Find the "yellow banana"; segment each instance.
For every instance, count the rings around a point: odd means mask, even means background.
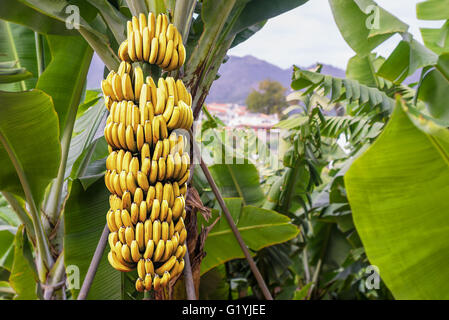
[[[160,64],[160,67],[164,69],[168,67],[171,62],[173,56],[175,51],[174,49],[174,45],[173,40],[169,40],[166,46],[165,56]],[[177,60],[176,63],[177,65]]]
[[[154,241],[151,239],[147,241],[146,250],[145,248],[144,257],[146,259],[151,259],[153,256],[154,251],[155,247]]]
[[[134,177],[132,172],[130,170],[127,175],[127,191],[128,189],[131,193],[135,194],[135,192],[137,188],[136,182],[136,178]]]
[[[111,232],[108,237],[108,242],[110,246],[111,249],[115,247],[116,242],[119,241],[117,232]]]
[[[138,244],[136,240],[133,240],[131,243],[130,250],[131,248],[131,254],[133,261],[133,262],[137,263],[142,257],[141,253],[140,253]]]
[[[148,61],[151,64],[155,64],[158,57],[159,47],[159,42],[158,38],[154,37],[151,41],[151,48],[150,55]]]
[[[160,286],[163,288],[167,287],[170,280],[170,275],[168,271],[165,271],[160,281]]]
[[[147,206],[145,201],[142,201],[140,204],[139,217],[139,221],[144,222],[147,218]]]
[[[136,48],[135,41],[134,31],[130,31],[128,37],[128,56],[131,61],[135,61],[137,60],[136,51],[135,46]]]
[[[144,235],[144,226],[142,222],[138,222],[136,225],[136,229],[135,234],[136,239],[139,249],[140,252],[143,252],[145,248]]]
[[[116,226],[115,219],[115,215],[114,211],[110,210],[109,210],[107,214],[107,222],[109,229],[111,232],[115,232],[118,231],[118,227]]]
[[[135,69],[134,67],[134,86],[135,100],[139,100],[142,87],[144,83],[144,77],[142,69],[140,67],[136,67]]]
[[[153,223],[153,241],[156,243],[154,244],[158,243],[161,237],[161,224],[159,220],[155,220]]]
[[[152,278],[151,274],[147,273],[145,276],[144,282],[144,286],[146,291],[150,291],[152,287]]]
[[[146,274],[145,265],[145,261],[144,259],[140,259],[137,264],[137,271],[139,278],[144,278]]]
[[[157,269],[156,268],[156,272],[158,275],[162,275],[166,272],[171,270],[175,264],[177,259],[176,258],[175,256],[169,256],[169,259],[161,266]]]
[[[126,243],[130,248],[131,246],[131,242],[135,240],[134,230],[133,227],[129,226],[125,228],[125,237]]]
[[[136,141],[135,143],[134,133],[131,125],[126,128],[126,141],[127,149],[133,152],[136,152],[137,150]]]
[[[138,292],[143,292],[145,291],[145,287],[144,280],[140,278],[139,278],[136,280],[135,287]]]
[[[150,218],[144,221],[144,241],[147,245],[148,247],[148,242],[153,236],[153,230],[152,232],[153,223]]]
[[[129,210],[123,209],[121,212],[121,218],[122,222],[125,227],[132,227],[133,225],[131,219],[131,217],[128,211]]]
[[[138,187],[137,187],[134,193],[134,197],[133,199],[137,206],[140,206],[140,204],[143,200],[144,202],[144,194],[142,189]]]
[[[147,274],[152,274],[153,276],[154,272],[154,265],[151,259],[146,259],[145,262],[145,270]]]
[[[156,160],[152,160],[151,165],[151,169],[149,179],[151,184],[153,184],[157,181],[158,171],[158,162]]]
[[[149,182],[147,176],[140,171],[138,171],[137,176],[137,180],[139,187],[140,187],[146,192],[149,188]]]
[[[154,199],[152,205],[152,207],[150,217],[151,221],[155,222],[159,217],[160,213],[160,203],[158,199]],[[154,237],[153,238],[154,240]]]
[[[147,193],[146,202],[147,206],[147,210],[152,210],[153,204],[153,202],[155,198],[155,187],[151,185]]]
[[[158,44],[158,54],[156,62],[157,65],[160,65],[163,61],[165,57],[165,55],[167,43],[165,35],[161,33],[158,38],[159,43]]]
[[[137,204],[132,202],[130,211],[131,219],[132,223],[135,225],[139,220],[139,208]]]
[[[157,244],[153,257],[153,261],[158,262],[162,258],[165,248],[165,240],[164,242],[161,238],[160,240],[158,240]]]
[[[123,244],[121,249],[121,253],[124,260],[129,263],[133,263],[133,258],[132,260],[130,248],[127,244]]]

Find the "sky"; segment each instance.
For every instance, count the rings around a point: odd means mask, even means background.
[[[309,66],[318,62],[329,64],[344,69],[348,60],[355,54],[342,37],[334,21],[328,0],[309,0],[306,4],[269,20],[263,29],[245,42],[230,50],[229,54],[239,56],[252,55],[276,65],[284,69],[289,68],[294,64],[305,67]],[[439,22],[420,21],[416,17],[416,4],[424,0],[377,0],[378,5],[385,9],[410,26],[409,31],[422,43],[419,27],[438,27],[443,24]],[[375,51],[384,56],[388,56],[400,40],[400,36],[396,35],[380,46]]]

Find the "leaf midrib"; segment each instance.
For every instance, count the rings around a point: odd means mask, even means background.
[[[239,231],[243,231],[255,229],[270,227],[277,226],[290,225],[290,223],[288,222],[282,222],[284,223],[268,224],[261,224],[243,227],[237,227]],[[210,232],[208,235],[208,239],[209,238],[213,236],[218,236],[232,233],[232,229],[228,229],[226,230],[214,232]]]

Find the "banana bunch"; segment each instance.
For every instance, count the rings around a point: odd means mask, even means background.
[[[167,71],[171,71],[179,68],[184,64],[186,57],[186,51],[182,41],[181,35],[173,24],[168,23],[168,18],[166,14],[160,14],[156,17],[151,11],[147,16],[141,13],[138,17],[134,17],[127,24],[127,39],[120,45],[118,54],[121,60],[130,62],[143,61],[154,64]]]
[[[137,291],[159,290],[167,286],[170,280],[182,272],[184,267],[184,256],[187,250],[187,231],[184,223],[186,216],[185,199],[190,171],[190,158],[185,137],[174,130],[179,129],[188,129],[193,125],[192,98],[181,80],[170,77],[158,79],[157,83],[149,76],[145,78],[141,67],[131,65],[131,61],[145,61],[158,64],[162,69],[171,70],[181,67],[185,59],[185,52],[181,37],[174,26],[168,23],[167,16],[162,14],[155,18],[151,12],[147,17],[142,14],[128,22],[128,39],[123,42],[119,50],[119,55],[122,61],[117,71],[112,70],[101,84],[106,106],[109,111],[104,133],[108,146],[109,154],[106,160],[105,184],[111,194],[109,198],[110,208],[106,216],[107,224],[110,231],[108,259],[113,268],[126,273],[137,268],[138,278],[135,284]]]

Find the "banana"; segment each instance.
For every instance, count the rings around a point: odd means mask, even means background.
[[[144,125],[144,131],[145,143],[148,144],[148,149],[149,147],[150,143],[152,146],[153,142],[153,138],[152,125],[151,126],[152,120],[147,120]],[[145,152],[145,157],[150,157],[150,154],[149,149],[148,152]],[[141,152],[143,158],[144,153]],[[150,104],[151,104],[151,102],[147,102]]]
[[[175,226],[175,232],[178,232],[180,234],[183,229],[185,229],[185,225],[183,220],[181,216]]]
[[[144,222],[147,218],[147,206],[145,201],[142,201],[140,204],[139,217],[139,221]]]
[[[148,212],[150,210],[152,210],[153,204],[154,198],[155,200],[155,188],[154,186],[150,186],[149,191],[148,189],[146,200],[147,208]]]
[[[127,191],[126,177],[127,175],[126,171],[122,170],[119,176],[119,179],[120,187],[123,194],[126,190]]]
[[[184,46],[181,42],[178,47],[178,53],[179,57],[178,59],[178,63],[177,67],[179,68],[184,65],[186,57],[186,51]],[[191,102],[188,103],[191,104]]]
[[[142,61],[143,59],[142,41],[142,37],[140,31],[135,31],[134,34],[134,42],[137,61]]]
[[[133,262],[137,263],[142,257],[141,253],[140,253],[138,244],[136,240],[133,240],[131,243],[130,250],[131,248],[131,255]]]
[[[145,121],[150,119],[149,118],[149,112],[148,108],[146,104],[151,98],[151,92],[149,87],[148,84],[144,83],[141,88],[140,92],[139,101],[140,121],[141,124],[144,125]]]
[[[149,188],[149,182],[147,176],[140,171],[138,171],[137,176],[137,182],[139,186],[140,187],[146,192]]]
[[[172,154],[170,154],[167,156],[166,167],[166,179],[168,180],[172,179],[174,171],[174,158]]]
[[[157,160],[162,156],[163,148],[163,142],[160,140],[158,140],[155,146],[153,151],[153,155],[152,160]]]
[[[114,221],[116,228],[117,232],[119,229],[119,228],[123,226],[121,218],[121,210],[117,209],[114,213],[113,219],[114,217]]]
[[[177,50],[173,50],[173,51],[170,63],[165,69],[168,71],[170,71],[174,70],[178,68],[178,63],[179,57],[178,52]]]
[[[176,259],[175,263],[171,270],[169,271],[171,275],[172,278],[176,277],[178,275],[177,271],[179,267],[179,261]]]
[[[146,291],[150,291],[152,287],[152,278],[151,274],[146,274],[144,281],[144,287]]]
[[[154,276],[153,283],[153,288],[155,291],[159,291],[161,288],[161,279],[157,274]]]
[[[127,151],[124,156],[122,160],[122,170],[126,171],[127,173],[129,170],[129,166],[132,159],[133,158],[131,153],[128,151]]]
[[[138,100],[140,99],[140,95],[142,87],[144,83],[144,77],[142,69],[140,67],[136,67],[135,69],[134,67],[134,87],[135,99]]]
[[[152,219],[147,219],[144,223],[144,241],[148,246],[148,242],[153,236],[153,230],[152,232],[153,222],[150,220]]]
[[[129,263],[133,263],[133,260],[131,256],[131,252],[130,248],[127,244],[123,244],[121,249],[121,253],[124,260]]]
[[[154,241],[151,239],[147,241],[147,245],[144,254],[144,258],[147,259],[151,259],[153,256],[154,251],[155,247]]]
[[[156,191],[155,198],[158,199],[159,203],[161,203],[163,199],[163,185],[160,181],[156,183],[155,188]]]
[[[167,28],[166,37],[168,41],[173,40],[174,40],[175,32],[175,28],[173,24],[169,24]]]
[[[151,165],[151,167],[149,179],[151,184],[153,184],[157,181],[158,171],[158,162],[156,160],[152,160]]]
[[[119,58],[123,61],[129,61],[130,59],[128,52],[128,40],[126,39],[127,40],[123,41],[119,48],[118,52]]]
[[[146,274],[145,265],[145,261],[144,259],[140,259],[137,264],[137,271],[139,278],[144,278]]]
[[[158,163],[158,175],[157,179],[160,181],[163,181],[165,177],[166,168],[166,164],[164,158],[160,157]]]
[[[139,206],[142,201],[144,201],[144,194],[142,189],[137,187],[134,193],[134,195],[133,199],[135,203]]]
[[[173,183],[173,191],[174,197],[178,197],[180,196],[180,192],[179,185],[176,181],[174,182]]]
[[[179,243],[182,243],[180,244],[184,243],[187,237],[187,232],[185,228],[183,228],[180,233]]]
[[[138,17],[133,16],[131,21],[132,23],[132,28],[134,32],[139,32],[140,30]]]
[[[181,79],[178,79],[176,82],[176,86],[178,97],[178,101],[182,101],[186,102],[185,100],[184,91],[186,90],[184,85]],[[181,58],[181,56],[178,57]]]
[[[164,34],[165,35],[167,31],[168,25],[168,18],[166,14],[162,14],[162,23],[161,27],[160,34]]]
[[[163,288],[167,287],[168,284],[170,280],[170,275],[168,271],[165,271],[160,281],[160,286]]]
[[[150,76],[149,75],[146,79],[146,83],[149,85],[151,93],[151,101],[155,104],[157,100],[157,87],[152,77]]]
[[[181,188],[180,186],[180,193],[185,197],[187,190],[187,186],[185,183],[184,186],[183,184]]]
[[[171,224],[173,223],[172,219],[173,219],[172,209],[170,208],[169,207],[167,216],[166,220],[168,224],[169,223],[170,224],[170,228],[171,228]],[[173,225],[173,230],[170,229],[170,233],[169,236],[170,238],[173,234],[174,230],[174,226]]]
[[[127,149],[133,152],[136,152],[137,150],[136,141],[135,143],[134,133],[131,125],[126,128],[126,141]]]
[[[159,217],[160,213],[160,203],[158,199],[154,199],[152,205],[152,207],[150,217],[151,221],[155,222]],[[153,238],[154,240],[154,235]]]
[[[153,276],[154,272],[154,267],[153,263],[150,259],[146,259],[145,262],[145,270],[147,274],[152,274]]]
[[[171,202],[173,195],[173,188],[171,183],[165,183],[163,187],[163,201],[166,201],[167,203],[167,208],[170,207],[174,206],[173,205]]]
[[[183,271],[185,264],[184,259],[182,259],[179,264],[178,271],[177,269],[177,274],[181,274]]]
[[[155,115],[159,115],[163,113],[166,105],[166,96],[165,91],[160,85],[157,89],[156,93],[157,95],[155,109],[154,111]]]
[[[151,160],[149,158],[145,158],[144,160],[143,158],[141,172],[146,176],[148,176],[150,172],[151,168]]]
[[[112,249],[108,254],[108,260],[112,267],[117,270],[124,272],[128,272],[132,270],[132,267],[121,264],[118,260],[114,251]]]
[[[168,91],[168,95],[174,97],[174,105],[177,105],[178,103],[178,95],[177,90],[176,83],[173,77],[167,77],[165,81],[166,81]]]
[[[132,171],[128,172],[126,182],[127,180],[127,191],[128,189],[131,193],[135,194],[135,192],[137,188],[136,182],[136,178],[134,178]]]
[[[148,143],[146,143],[142,146],[141,153],[141,163],[143,163],[144,159],[149,158],[150,158],[150,147]]]
[[[165,34],[163,34],[161,33],[158,37],[158,42],[159,40],[158,47],[158,54],[156,62],[157,65],[160,65],[163,61],[165,57],[167,42]]]
[[[131,217],[128,211],[129,210],[123,209],[121,212],[121,218],[122,222],[125,227],[132,227],[133,225],[131,219]]]
[[[168,98],[166,105],[166,107],[163,113],[163,117],[166,123],[168,123],[170,120],[173,113],[175,104],[175,100],[174,96],[170,95]]]
[[[147,19],[145,14],[141,13],[140,13],[138,18],[139,20],[139,29],[140,33],[143,33],[144,28],[148,27],[147,26]]]
[[[151,43],[151,48],[150,55],[148,61],[151,64],[155,64],[158,56],[159,48],[159,41],[157,37],[153,37]]]
[[[134,99],[134,96],[133,89],[130,76],[126,73],[121,77],[122,79],[122,86],[123,94],[126,100],[131,101],[135,100]]]
[[[165,69],[171,64],[172,58],[172,57],[176,51],[174,51],[174,45],[173,40],[169,40],[166,46],[165,56],[160,64],[160,67],[164,69]],[[177,62],[176,60],[176,64],[177,66]]]
[[[162,146],[162,152],[161,157],[165,159],[163,160],[166,160],[168,155],[169,155],[170,151],[170,145],[169,138],[168,140],[167,138],[162,141],[163,148]]]
[[[144,292],[145,290],[145,284],[143,279],[139,278],[136,280],[135,287],[138,292]]]
[[[112,78],[112,87],[114,94],[117,98],[120,102],[121,101],[124,99],[122,89],[122,83],[121,76],[118,74],[114,74],[114,75]]]
[[[135,240],[134,230],[133,227],[128,226],[125,230],[125,237],[126,243],[130,248],[131,246],[131,242]]]
[[[176,261],[177,260],[175,256],[171,256],[166,262],[155,271],[158,275],[163,275],[166,271],[170,271],[173,267],[175,265]]]
[[[152,144],[155,145],[158,143],[156,142],[160,140],[160,122],[158,116],[154,117],[152,123],[152,127],[153,139]]]
[[[173,220],[170,225],[170,232],[171,236],[170,238],[172,242],[173,246],[173,252],[176,252],[177,249],[179,244],[179,239],[178,237],[174,235],[174,227]]]
[[[139,249],[140,252],[143,252],[145,248],[144,235],[144,226],[142,222],[138,222],[136,225],[136,229],[135,234],[136,239]]]
[[[182,159],[179,153],[175,153],[174,156],[174,167],[173,178],[176,179],[177,179],[181,171],[182,165]]]
[[[182,246],[178,246],[175,253],[174,254],[177,259],[180,259],[182,255],[184,250]]]
[[[115,192],[118,196],[122,197],[123,193],[120,184],[119,175],[114,171],[112,172],[113,178],[113,187],[115,191]]]
[[[161,115],[157,117],[159,117],[160,127],[160,135],[161,139],[165,139],[168,138],[168,131],[167,124],[164,119],[162,115]]]
[[[137,60],[136,51],[135,46],[136,48],[135,41],[134,31],[130,31],[128,37],[128,56],[131,61],[135,61]]]
[[[165,242],[161,239],[159,240],[158,240],[157,244],[153,257],[153,261],[158,262],[162,258],[165,248]]]
[[[131,172],[133,176],[133,177],[137,178],[137,173],[139,170],[139,161],[137,157],[133,157],[130,162],[129,166],[128,167],[128,173]]]
[[[163,257],[161,259],[162,262],[166,261],[172,256],[173,250],[174,249],[173,244],[171,240],[166,240],[165,245],[165,249]],[[169,271],[168,269],[167,271]]]
[[[173,111],[169,121],[167,123],[167,128],[171,130],[172,130],[178,127],[178,122],[179,124],[181,115],[180,113],[180,108],[177,106],[176,105],[173,109]]]
[[[101,84],[101,88],[104,96],[110,96],[113,100],[117,101],[118,100],[113,91],[113,89],[110,83],[106,80],[102,80]]]
[[[153,241],[156,243],[154,244],[158,243],[161,237],[161,224],[159,220],[155,220],[153,223]]]
[[[139,151],[142,149],[144,142],[145,144],[144,130],[142,125],[140,124],[138,124],[137,127],[136,142],[137,146],[137,150]]]
[[[132,202],[130,211],[131,219],[132,223],[135,225],[139,220],[139,208],[137,204]]]
[[[162,200],[161,204],[161,208],[160,213],[159,220],[164,221],[166,220],[168,213],[169,206],[168,205],[168,201],[166,200]],[[165,226],[163,222],[162,227],[162,238],[166,241],[168,237],[168,224]],[[164,226],[166,229],[167,230],[164,230]],[[164,231],[167,231],[165,235],[165,233]]]
[[[112,135],[112,139],[113,145],[117,148],[121,148],[120,142],[118,136],[118,128],[119,124],[117,123],[113,123],[112,126],[112,131],[111,129]]]
[[[160,14],[156,17],[155,28],[155,36],[158,37],[161,32],[162,22],[162,15]]]
[[[164,242],[168,240],[169,234],[169,226],[167,222],[165,220],[161,225],[161,238]]]
[[[117,152],[116,165],[116,170],[117,172],[121,172],[122,171],[122,167],[123,159],[125,155],[125,151],[121,149]]]
[[[116,232],[111,232],[108,237],[108,242],[109,244],[111,249],[115,247],[116,242],[119,241],[118,237],[118,233]]]
[[[172,210],[173,214],[173,219],[178,220],[182,213],[182,211],[184,208],[184,203],[182,197],[177,197],[175,200],[175,204],[174,202]]]
[[[190,176],[190,171],[187,171],[182,178],[178,181],[181,185],[187,182]]]
[[[148,20],[147,21],[148,27],[151,32],[151,38],[154,37],[156,29],[156,18],[154,14],[155,13],[149,12],[148,16]]]

